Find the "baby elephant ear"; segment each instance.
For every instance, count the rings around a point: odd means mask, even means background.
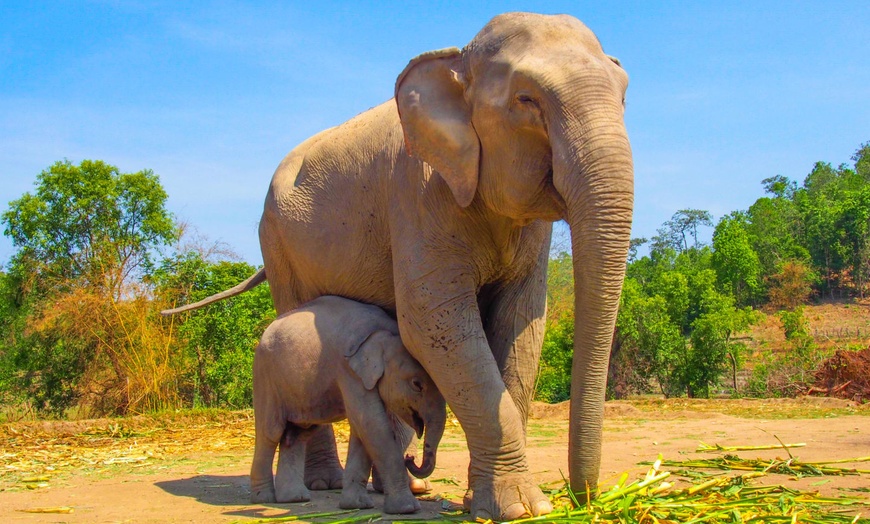
[[[393,335],[386,331],[376,331],[368,336],[360,345],[349,349],[345,356],[351,368],[360,379],[367,390],[372,390],[383,375],[384,371],[384,345]]]

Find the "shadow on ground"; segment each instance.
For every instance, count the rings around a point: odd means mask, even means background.
[[[271,518],[295,516],[324,512],[339,512],[340,490],[317,491],[312,493],[312,500],[304,503],[284,504],[250,504],[249,476],[245,475],[226,476],[216,475],[198,475],[192,477],[156,482],[155,486],[174,496],[188,497],[207,505],[227,507],[226,515],[256,518]],[[382,495],[373,493],[373,498],[378,499]],[[367,510],[378,514],[376,510]]]
[[[250,495],[248,475],[223,476],[219,475],[198,475],[192,477],[156,482],[155,485],[166,492],[173,495],[193,498],[202,503],[220,506],[235,506],[247,504]]]
[[[228,476],[214,475],[198,475],[192,477],[156,482],[156,486],[168,493],[175,496],[192,498],[203,504],[226,507],[225,515],[254,518],[277,518],[295,516],[303,518],[307,515],[326,513],[348,513],[356,515],[356,511],[345,512],[338,508],[342,490],[312,491],[310,502],[287,504],[249,504],[249,477],[245,475]],[[437,518],[442,508],[439,501],[426,500],[421,501],[422,511],[409,517],[416,519],[430,519]],[[371,513],[373,517],[379,517],[383,502],[383,495],[369,490],[376,508],[359,511],[358,516]]]

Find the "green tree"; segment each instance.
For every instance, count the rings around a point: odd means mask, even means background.
[[[662,296],[646,296],[637,281],[626,280],[617,321],[617,338],[620,351],[612,365],[611,375],[621,377],[626,387],[642,392],[650,388],[650,379],[653,379],[665,396],[677,395],[683,391],[681,369],[686,350],[685,341],[678,323],[673,320],[667,299]]]
[[[652,250],[659,250],[670,247],[679,252],[687,251],[691,248],[698,248],[702,247],[698,240],[698,229],[702,226],[713,227],[712,217],[708,211],[693,209],[684,209],[678,211],[657,231],[658,235],[654,236],[652,242]],[[693,240],[689,246],[689,238]]]
[[[746,328],[753,317],[749,308],[738,309],[729,287],[720,292],[715,269],[716,253],[708,247],[690,247],[679,252],[671,247],[651,251],[650,257],[644,257],[629,264],[617,321],[616,352],[609,375],[615,381],[610,395],[623,394],[618,390],[622,385],[640,391],[645,389],[643,382],[655,383],[666,396],[685,394],[692,396],[708,396],[723,374],[731,368],[732,379],[741,360],[741,345],[733,341],[733,334]],[[742,247],[748,247],[744,235]],[[722,226],[719,239],[723,239]]]
[[[648,238],[642,237],[638,238],[632,238],[630,241],[628,257],[628,263],[634,262],[637,258],[638,251],[640,247],[649,242]]]
[[[572,312],[548,323],[546,329],[539,370],[535,390],[535,399],[553,404],[570,399],[571,370],[572,364],[574,325]]]
[[[866,174],[867,164],[866,156],[870,150],[865,143],[852,157],[855,162],[854,169],[844,164],[835,168],[827,163],[818,162],[805,180],[803,188],[797,191],[795,199],[805,226],[807,247],[817,272],[823,276],[824,288],[833,297],[834,291],[851,288],[862,296],[868,277],[868,254],[870,250],[870,180]]]
[[[10,264],[38,277],[35,281],[38,292],[67,292],[71,286],[83,286],[99,290],[119,299],[126,281],[149,267],[154,248],[171,243],[177,234],[171,215],[165,210],[166,194],[155,174],[149,170],[123,174],[117,168],[100,161],[84,160],[77,166],[67,161],[57,162],[37,176],[35,193],[27,193],[9,204],[9,208],[2,216],[6,236],[10,237],[17,250]]]
[[[4,311],[6,325],[10,327],[3,342],[4,362],[14,362],[14,386],[34,403],[37,410],[60,415],[84,395],[100,400],[114,399],[117,409],[124,412],[131,404],[128,362],[123,361],[137,346],[125,321],[127,306],[135,302],[136,290],[130,285],[150,267],[154,250],[176,238],[176,230],[172,218],[165,208],[166,194],[153,172],[121,173],[117,168],[100,161],[85,160],[78,165],[65,161],[55,163],[36,177],[36,190],[12,202],[2,216],[5,232],[17,250],[10,261],[5,293],[14,297],[14,309]]]
[[[841,203],[839,216],[835,227],[842,232],[842,249],[845,263],[849,269],[852,282],[858,293],[859,297],[863,299],[865,295],[865,289],[870,278],[870,181],[862,186],[846,193]]]
[[[761,265],[758,256],[752,247],[749,235],[747,231],[748,220],[744,213],[736,212],[722,218],[716,227],[713,236],[713,248],[712,263],[717,275],[718,282],[722,288],[728,290],[735,298],[739,304],[747,305],[754,302],[759,296],[761,289]]]
[[[548,324],[558,322],[566,316],[573,318],[574,304],[574,291],[573,268],[571,255],[566,252],[562,252],[549,259],[547,278],[547,312]]]
[[[780,193],[773,198],[767,197],[759,198],[747,211],[748,221],[745,228],[752,247],[759,259],[762,281],[777,271],[778,266],[787,260],[803,260],[809,262],[811,256],[803,244],[803,224],[796,204],[793,199],[794,193]]]
[[[737,390],[736,373],[742,362],[742,357],[745,347],[742,343],[733,341],[733,334],[745,330],[756,321],[757,317],[751,308],[737,309],[733,296],[720,293],[712,289],[707,289],[704,293],[701,308],[703,312],[693,321],[691,337],[690,351],[685,372],[685,383],[689,396],[708,397],[720,378],[728,369],[730,363],[732,382],[732,387]]]
[[[671,322],[678,328],[680,333],[687,331],[690,325],[690,298],[689,279],[684,273],[674,270],[669,270],[658,274],[649,286],[648,291],[650,295],[661,298],[665,309]]]
[[[862,144],[851,158],[854,163],[856,173],[865,181],[870,182],[870,142],[866,142]]]

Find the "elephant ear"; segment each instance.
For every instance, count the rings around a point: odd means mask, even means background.
[[[345,355],[350,367],[361,380],[367,390],[373,390],[384,373],[384,336],[394,336],[386,331],[375,331],[366,338],[360,345],[349,348]]]
[[[422,54],[413,59],[399,76],[396,83],[395,97],[408,153],[428,163],[447,183],[457,202],[462,207],[467,207],[473,200],[478,182],[478,172],[480,152],[479,138],[471,122],[471,111],[464,97],[465,91],[463,67],[459,48],[450,48]]]

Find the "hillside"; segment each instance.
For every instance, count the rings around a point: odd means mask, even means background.
[[[850,346],[862,348],[870,346],[870,300],[866,299],[862,301],[847,301],[827,302],[804,306],[804,317],[807,321],[810,334],[821,349],[830,350],[845,349]],[[781,322],[774,311],[765,311],[762,321],[751,327],[748,333],[739,337],[753,351],[747,358],[747,366],[752,367],[752,357],[765,350],[776,352],[782,351],[785,346],[785,338]]]

